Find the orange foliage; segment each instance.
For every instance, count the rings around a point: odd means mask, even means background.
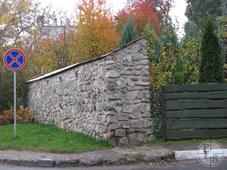
[[[96,57],[101,55],[116,47],[118,40],[118,35],[116,31],[115,32],[115,27],[111,16],[110,9],[106,7],[106,0],[82,0],[82,3],[78,7],[78,29],[75,33],[74,40],[75,46],[74,57],[74,61],[80,61]]]
[[[34,114],[30,113],[28,109],[21,106],[17,109],[17,122],[20,123],[33,123],[35,118],[34,119]],[[13,108],[11,107],[10,109],[3,111],[3,113],[4,114],[0,115],[0,125],[4,125],[8,124],[13,123],[14,116],[13,113]]]
[[[133,4],[131,7],[123,9],[119,12],[118,13],[115,19],[116,19],[117,23],[117,30],[120,31],[122,30],[123,25],[126,21],[127,17],[130,15],[133,17],[134,21],[136,24],[138,33],[141,34],[144,32],[144,29],[147,23],[150,22],[153,24],[158,34],[160,31],[160,18],[158,13],[156,10],[155,5],[151,2],[146,0],[142,0],[134,3]]]
[[[157,32],[159,33],[160,29],[159,17],[157,12],[156,11],[155,7],[152,3],[144,1],[143,1],[136,3],[131,10],[131,14],[132,13],[134,17],[135,23],[137,23],[137,31],[139,32],[143,32],[144,30],[145,25],[150,21],[154,26]]]

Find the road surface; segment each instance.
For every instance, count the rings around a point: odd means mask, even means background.
[[[152,165],[144,165],[126,166],[122,166],[104,167],[100,167],[82,168],[38,168],[26,167],[22,167],[4,166],[0,165],[0,170],[226,170],[227,168],[227,161],[224,161],[219,167],[210,169],[203,166],[197,161],[182,161],[180,162],[170,163],[162,165],[156,165],[158,164]]]

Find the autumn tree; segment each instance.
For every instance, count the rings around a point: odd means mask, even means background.
[[[97,57],[109,51],[117,46],[118,39],[118,35],[115,29],[110,10],[107,6],[105,0],[82,0],[82,3],[77,7],[78,17],[77,30],[74,34],[74,49],[71,54],[74,62],[78,62]]]
[[[19,0],[15,1],[11,0],[0,0],[0,22],[1,26],[0,37],[0,51],[3,55],[7,49],[15,47],[22,49],[25,53],[27,57],[27,64],[25,68],[18,74],[17,79],[19,80],[17,84],[18,94],[18,105],[22,105],[25,101],[26,90],[25,81],[29,79],[30,77],[39,75],[41,72],[41,67],[51,68],[50,61],[51,57],[53,56],[48,49],[49,46],[46,39],[47,34],[48,30],[43,30],[45,24],[49,23],[49,21],[52,17],[52,15],[49,8],[42,8],[39,3],[37,3],[31,0]],[[12,84],[13,79],[12,72],[7,70],[3,65],[2,60],[0,60],[0,66],[1,64],[0,73],[0,111],[9,108],[12,104],[13,95],[12,94],[13,82]],[[43,19],[43,16],[48,19]],[[42,50],[43,55],[40,55]],[[47,43],[44,45],[42,44]]]
[[[135,23],[137,24],[137,28],[138,32],[144,32],[144,29],[147,23],[150,22],[154,25],[154,27],[158,33],[160,30],[159,15],[158,15],[154,5],[153,3],[146,1],[138,1],[133,7],[131,10],[131,12],[134,17]]]
[[[9,0],[0,0],[0,23],[2,28],[0,34],[0,47],[2,53],[8,49],[14,47],[22,49],[26,53],[27,57],[27,64],[25,68],[22,72],[27,78],[34,75],[34,69],[38,70],[37,68],[38,64],[34,61],[38,61],[39,56],[36,52],[36,47],[39,46],[42,38],[46,37],[47,31],[42,29],[45,24],[47,24],[52,17],[52,15],[49,8],[42,8],[39,3],[31,0],[19,0],[15,1]],[[47,60],[46,58],[42,60],[45,62]],[[49,19],[43,19],[44,16]]]
[[[173,0],[130,0],[127,5],[126,7],[119,11],[115,18],[116,22],[116,31],[121,32],[126,21],[129,15],[131,15],[136,24],[139,35],[143,35],[145,27],[149,21],[154,27],[156,32],[160,34],[160,26],[163,19],[164,22],[165,18],[169,18],[169,12],[171,7],[172,1]]]
[[[15,1],[9,0],[1,0],[0,3],[0,23],[2,27],[1,32],[0,41],[1,47],[3,47],[7,48],[13,46],[24,46],[25,44],[25,48],[27,48],[33,43],[30,38],[30,41],[26,41],[26,38],[31,36],[35,34],[35,31],[37,27],[39,16],[43,16],[45,15],[48,19],[49,15],[48,12],[50,11],[46,8],[41,8],[39,3],[36,3],[31,0],[19,0]]]
[[[35,47],[31,52],[33,56],[29,57],[27,69],[28,69],[30,73],[29,73],[28,77],[31,78],[53,71],[55,69],[54,66],[54,62],[53,57],[54,55],[52,47],[53,45],[53,40],[46,38],[42,38],[38,40],[37,41]]]
[[[148,22],[151,22],[154,26],[157,32],[161,31],[160,30],[159,16],[155,8],[154,4],[145,0],[141,0],[143,1],[137,1],[130,6],[125,7],[125,8],[118,12],[117,16],[115,17],[116,23],[116,27],[119,32],[121,32],[125,23],[126,23],[127,19],[129,15],[132,16],[132,17],[135,22],[137,29],[137,30],[140,35],[143,34],[144,30],[145,27]]]
[[[28,57],[29,48],[33,41],[26,41],[33,33],[34,28],[37,20],[38,15],[45,13],[40,9],[38,4],[34,3],[30,0],[19,0],[15,1],[11,0],[0,0],[0,23],[1,27],[0,36],[0,50],[1,54],[5,54],[3,53],[10,48],[15,47],[19,48],[25,51]],[[3,65],[2,60],[0,60],[0,66],[1,64],[0,73],[0,111],[9,108],[12,104],[13,96],[12,92],[13,86],[13,79],[12,72],[6,69]],[[18,105],[22,105],[24,102],[26,90],[25,86],[25,82],[28,71],[26,69],[18,73],[17,79],[19,80],[17,84],[18,94],[17,93],[18,101]]]
[[[169,17],[169,13],[173,3],[173,0],[144,0],[148,3],[152,3],[155,7],[157,11],[161,17],[161,19],[163,19]],[[131,7],[135,5],[137,3],[142,1],[140,0],[128,0],[127,5],[129,7]]]
[[[54,25],[50,24],[44,28],[48,30],[52,30],[53,35],[51,34],[52,33],[47,31],[47,36],[45,36],[36,40],[37,41],[35,46],[33,50],[32,50],[34,57],[32,57],[31,65],[32,63],[33,65],[33,75],[38,75],[47,73],[52,71],[58,69],[65,67],[73,63],[72,60],[71,53],[74,49],[72,41],[73,39],[73,32],[75,31],[76,27],[69,25],[61,20],[61,25]],[[59,28],[58,32],[55,31],[56,28]]]

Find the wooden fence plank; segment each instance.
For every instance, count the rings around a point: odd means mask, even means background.
[[[196,119],[195,118],[193,119],[167,119],[166,124],[166,128],[169,129],[196,129],[219,128],[227,128],[227,118],[221,118],[199,119],[200,118]]]
[[[166,101],[165,110],[170,110],[168,111],[175,110],[179,110],[196,109],[216,109],[214,108],[221,109],[227,109],[227,99],[219,100],[217,100],[201,99],[195,100],[197,99],[189,100],[183,99],[185,100],[172,100]]]
[[[203,129],[205,130],[200,130],[184,131],[167,131],[166,134],[167,139],[171,140],[188,139],[192,139],[201,138],[199,139],[208,138],[210,139],[215,138],[222,138],[227,137],[227,129]]]
[[[227,109],[202,109],[200,110],[188,110],[172,111],[166,111],[166,117],[169,118],[219,118],[224,117],[222,118],[227,118]]]
[[[209,84],[202,84],[186,85],[181,85],[183,86],[177,85],[171,85],[166,87],[166,91],[167,93],[178,92],[196,92],[213,91],[225,91],[227,88],[227,84],[221,84],[211,83]]]
[[[163,114],[163,126],[166,132],[163,132],[166,140],[172,139],[173,140],[183,139],[198,138],[212,138],[227,137],[227,84],[196,84],[194,85],[186,85],[182,86],[176,85],[165,87],[165,93],[163,96],[162,107],[161,112],[165,114]]]
[[[227,99],[227,91],[217,91],[213,92],[192,92],[176,93],[167,93],[165,94],[165,98],[166,100],[183,99]]]

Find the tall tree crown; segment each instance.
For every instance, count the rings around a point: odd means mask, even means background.
[[[201,56],[202,57],[200,67],[200,76],[199,81],[202,83],[222,83],[224,80],[224,75],[223,62],[221,53],[221,49],[218,38],[217,37],[214,32],[213,24],[211,19],[208,19],[204,29],[205,30],[204,33],[202,41]]]
[[[221,16],[222,14],[222,0],[186,0],[187,4],[187,6],[186,13],[185,13],[189,20],[190,20],[194,22],[201,28],[202,28],[207,19],[207,17],[211,16],[215,17],[217,16]]]
[[[122,33],[122,37],[119,43],[120,46],[122,46],[137,38],[138,36],[137,32],[136,27],[133,20],[131,16],[129,16],[124,26]]]

